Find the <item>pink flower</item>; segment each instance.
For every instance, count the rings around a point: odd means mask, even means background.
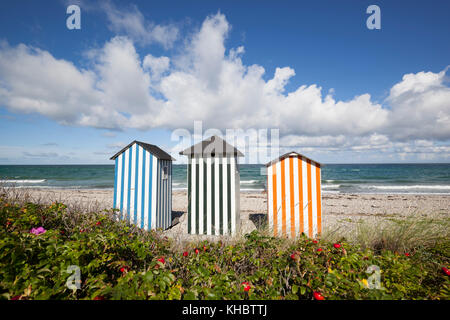
[[[162,262],[160,263],[165,264],[165,259],[162,257],[157,260],[157,261]]]
[[[318,248],[317,251],[318,252],[324,251],[323,250],[322,248]]]
[[[30,231],[30,233],[37,235],[38,235],[42,234],[46,232],[46,231],[42,226],[37,228],[32,228]]]
[[[404,253],[406,254],[404,255],[409,257],[411,255],[408,253]]]
[[[339,247],[340,249],[341,245],[337,243],[336,243],[332,246],[334,246],[334,248],[338,249]]]
[[[186,251],[184,253],[183,251],[183,256],[186,257],[187,257],[189,253]]]

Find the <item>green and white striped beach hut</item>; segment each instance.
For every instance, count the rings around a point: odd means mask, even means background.
[[[234,235],[239,233],[240,227],[240,180],[238,162],[238,157],[244,156],[241,152],[216,135],[209,138],[179,153],[188,156],[188,170],[187,174],[188,184],[188,234],[219,235]]]

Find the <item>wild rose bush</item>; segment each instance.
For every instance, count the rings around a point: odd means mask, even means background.
[[[147,232],[115,220],[115,211],[95,213],[76,214],[69,212],[64,204],[54,203],[48,206],[29,203],[23,204],[9,203],[7,199],[0,198],[0,296],[4,299],[188,299],[314,299],[318,300],[341,299],[450,299],[450,279],[448,268],[450,263],[448,243],[442,243],[431,249],[399,253],[386,250],[375,251],[350,245],[344,240],[334,243],[303,237],[295,241],[264,236],[257,232],[247,235],[240,241],[227,244],[220,242],[187,243],[181,248],[156,232]],[[66,269],[72,265],[79,266],[81,273],[81,289],[69,289],[65,283],[70,275]],[[365,271],[372,265],[378,266],[381,289],[369,289],[375,273],[369,274]]]

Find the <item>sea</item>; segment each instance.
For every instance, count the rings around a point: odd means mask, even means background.
[[[324,164],[322,168],[322,193],[393,194],[433,194],[450,195],[450,164]],[[19,188],[33,187],[38,188],[66,188],[71,189],[88,188],[114,189],[114,165],[0,165],[0,185]],[[265,191],[267,177],[264,173],[264,165],[250,164],[240,164],[240,188],[242,192]],[[187,165],[173,165],[173,190],[187,190]]]

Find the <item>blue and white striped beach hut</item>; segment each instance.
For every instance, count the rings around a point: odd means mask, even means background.
[[[121,213],[120,218],[125,219],[141,228],[147,230],[160,228],[165,229],[169,228],[172,223],[172,162],[174,159],[167,153],[156,146],[138,141],[133,141],[113,156],[110,160],[115,160],[115,177],[114,200],[114,208],[119,209]]]

